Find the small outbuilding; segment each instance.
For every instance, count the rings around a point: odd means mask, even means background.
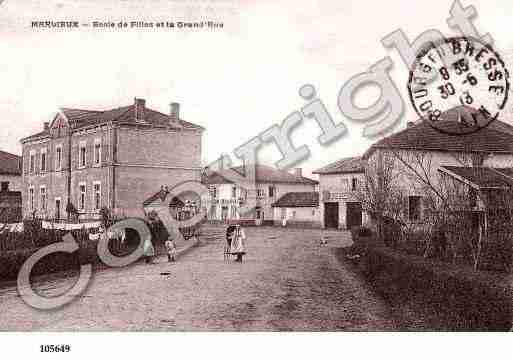
[[[319,192],[289,192],[278,199],[272,206],[274,209],[274,224],[281,226],[290,226],[310,228],[320,228],[321,226],[319,207]]]

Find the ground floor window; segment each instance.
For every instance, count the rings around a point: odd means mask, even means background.
[[[84,184],[80,184],[79,187],[79,210],[85,210],[86,196],[86,185]]]
[[[408,201],[408,208],[409,220],[412,221],[416,221],[420,220],[421,216],[421,197],[419,196],[409,196]]]
[[[96,210],[100,210],[101,206],[101,184],[97,182],[95,182],[93,186],[94,196],[94,209]]]
[[[35,210],[35,205],[34,188],[32,187],[30,188],[29,189],[29,202],[30,210],[33,211]]]
[[[40,208],[42,211],[46,211],[47,204],[46,206],[47,199],[46,190],[46,189],[43,185],[41,188],[40,186]]]

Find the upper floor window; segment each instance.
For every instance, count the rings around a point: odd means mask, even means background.
[[[237,193],[237,189],[234,185],[231,189],[232,192],[231,193],[232,198],[236,198]]]
[[[55,165],[56,170],[61,170],[62,168],[62,146],[58,146],[59,147],[56,147]]]
[[[87,151],[85,142],[81,142],[79,148],[79,168],[84,168],[86,165],[86,153]]]
[[[349,191],[349,180],[346,178],[342,178],[341,181],[341,186],[343,191]]]
[[[85,209],[86,197],[86,185],[83,183],[79,185],[79,210],[83,210]]]
[[[40,161],[41,168],[41,172],[46,172],[47,166],[47,156],[46,149],[42,149],[41,152],[41,163]]]
[[[209,186],[209,190],[211,198],[215,199],[216,197],[217,199],[217,188],[215,186],[211,186],[210,188]]]
[[[273,186],[269,186],[268,190],[269,192],[269,197],[272,198],[275,196],[275,187]]]
[[[351,190],[354,191],[356,191],[358,188],[358,179],[356,178],[352,178],[351,186]]]
[[[8,181],[4,181],[2,182],[1,183],[1,191],[4,192],[9,191],[9,183]]]
[[[262,189],[257,189],[257,197],[259,198],[263,198],[265,195],[264,190]]]
[[[29,157],[30,155],[29,159],[30,163],[29,164],[29,170],[30,174],[34,174],[35,172],[35,152],[33,151],[31,151]]]
[[[421,214],[421,197],[419,196],[409,196],[408,199],[408,210],[409,220],[412,221],[416,221],[420,220]]]
[[[101,144],[100,140],[96,140],[95,142],[94,149],[94,164],[96,165],[100,165],[101,161]]]

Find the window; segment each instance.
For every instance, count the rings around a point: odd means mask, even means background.
[[[41,152],[41,159],[40,163],[41,167],[41,172],[46,172],[46,162],[47,156],[46,149],[42,149]]]
[[[35,210],[35,204],[34,189],[35,188],[31,187],[29,189],[29,202],[30,210],[33,211]]]
[[[292,211],[292,218],[296,218],[296,211]]]
[[[3,181],[5,182],[1,182],[1,191],[4,192],[9,191],[9,182],[7,181]]]
[[[30,174],[34,174],[35,172],[35,153],[36,152],[32,151],[30,153],[30,159],[29,170]]]
[[[209,189],[210,195],[212,199],[218,198],[217,197],[217,188],[215,186],[211,186]]]
[[[275,187],[273,186],[269,186],[269,197],[272,198],[274,197],[275,193]]]
[[[101,163],[101,144],[100,140],[96,140],[95,142],[94,149],[94,164],[96,165],[100,165]]]
[[[86,185],[84,184],[80,184],[79,187],[79,210],[83,210],[85,209],[86,195]]]
[[[409,196],[408,201],[409,208],[408,206],[409,220],[412,221],[416,221],[420,220],[421,214],[421,197],[419,196]]]
[[[55,219],[57,219],[57,220],[61,218],[61,198],[56,198],[55,201]]]
[[[345,191],[349,191],[349,180],[346,178],[342,178],[341,181],[341,186],[344,192]]]
[[[99,182],[95,182],[93,186],[94,192],[94,208],[95,210],[99,210],[101,207],[101,185]]]
[[[358,179],[356,178],[352,178],[351,186],[351,190],[354,191],[356,191],[358,187]]]
[[[47,205],[47,199],[46,188],[43,186],[41,186],[40,189],[40,207],[41,211],[46,211]]]
[[[264,191],[263,189],[257,189],[257,198],[263,198],[265,196]]]
[[[57,146],[59,147],[56,147],[55,167],[55,168],[57,171],[62,169],[62,146]]]
[[[233,186],[231,190],[232,190],[232,198],[236,198],[237,190],[236,186]]]
[[[86,165],[86,142],[85,144],[84,142],[80,144],[79,151],[79,168],[84,168]]]
[[[231,216],[230,214],[231,219],[236,219],[237,217],[237,207],[235,206],[231,206]]]

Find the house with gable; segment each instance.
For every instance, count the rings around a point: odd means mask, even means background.
[[[472,210],[483,214],[486,206],[493,202],[489,200],[492,192],[513,187],[513,127],[496,119],[487,126],[469,134],[461,135],[453,135],[462,124],[456,120],[458,108],[443,113],[444,120],[439,125],[442,131],[435,129],[425,121],[410,122],[403,130],[379,140],[368,149],[362,157],[366,164],[366,175],[371,175],[368,169],[390,167],[394,168],[393,180],[398,184],[404,197],[402,203],[402,221],[411,224],[422,224],[428,207],[426,194],[431,190],[439,191],[446,183],[451,183],[468,198],[469,202],[475,202],[472,206]],[[379,170],[373,174],[379,176]],[[476,116],[481,115],[475,110]],[[383,181],[383,177],[377,181]]]
[[[203,128],[181,118],[179,103],[171,103],[170,112],[166,114],[147,107],[145,100],[136,98],[131,105],[109,110],[98,110],[63,108],[58,111],[51,122],[45,122],[42,131],[21,140],[23,168],[22,179],[23,217],[33,216],[60,221],[67,218],[67,209],[73,207],[78,213],[79,218],[86,221],[98,218],[100,209],[106,207],[119,216],[140,216],[144,215],[143,204],[163,184],[174,185],[186,180],[201,180],[201,145]]]

